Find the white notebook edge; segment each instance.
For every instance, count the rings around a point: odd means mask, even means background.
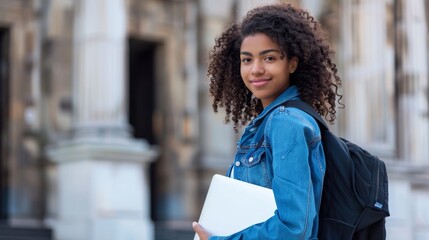
[[[200,215],[198,222],[203,228],[207,223],[206,228],[215,227],[222,227],[223,224],[226,229],[222,229],[223,234],[212,232],[213,234],[220,235],[228,235],[244,229],[254,224],[265,221],[267,219],[273,216],[276,209],[276,205],[273,194],[271,189],[234,179],[218,174],[214,174],[210,183],[209,187]],[[206,214],[213,214],[214,210],[207,209],[209,205],[222,204],[222,201],[231,201],[227,204],[223,205],[220,210],[214,212],[222,212],[226,215],[220,220],[218,216],[212,217]],[[219,186],[214,186],[215,180],[217,185],[221,182],[226,182],[224,184],[229,184],[224,191],[232,191],[227,188],[237,189],[237,191],[233,191],[230,195],[219,196],[219,192],[223,192],[224,189],[219,189]],[[218,197],[222,198],[219,203],[208,198],[213,198]],[[242,214],[245,213],[242,219],[236,214],[237,212]],[[195,233],[194,240],[199,240],[199,236]],[[229,220],[236,221],[233,223],[228,223]],[[248,208],[253,209],[253,211],[248,211]],[[235,222],[240,223],[233,226]],[[214,221],[209,221],[211,217]],[[251,215],[244,216],[249,213]],[[227,216],[229,213],[232,216]],[[265,204],[260,205],[261,202]],[[243,194],[242,197],[239,193]],[[216,196],[211,196],[216,194]],[[253,205],[251,205],[253,200]],[[219,224],[215,221],[217,220]]]

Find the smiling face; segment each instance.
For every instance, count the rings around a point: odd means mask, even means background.
[[[280,46],[264,33],[257,33],[252,35],[245,37],[242,42],[240,49],[240,55],[241,63],[240,68],[241,76],[246,86],[253,94],[256,98],[260,99],[264,108],[277,98],[280,94],[290,86],[290,74],[294,72],[297,66],[297,59],[295,58],[288,59],[281,51]]]

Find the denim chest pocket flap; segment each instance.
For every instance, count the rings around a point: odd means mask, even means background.
[[[259,148],[253,151],[251,151],[247,154],[246,154],[241,158],[241,162],[244,166],[249,167],[250,167],[254,166],[258,164],[263,160],[265,153],[265,149],[262,147]]]

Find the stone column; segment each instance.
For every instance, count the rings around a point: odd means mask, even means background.
[[[48,155],[57,165],[58,176],[57,181],[57,219],[53,225],[56,240],[153,240],[153,225],[150,219],[149,188],[147,172],[147,164],[156,157],[156,152],[145,142],[132,139],[128,130],[125,91],[126,91],[125,56],[127,30],[126,25],[126,6],[123,0],[82,0],[76,2],[74,29],[73,103],[74,125],[73,138],[57,143],[48,149]]]
[[[429,138],[428,104],[427,53],[427,33],[425,5],[425,0],[396,0],[394,8],[395,14],[395,71],[397,106],[397,154],[399,159],[404,161],[396,161],[388,163],[389,177],[389,204],[391,215],[387,221],[387,238],[392,240],[401,239],[427,239],[429,235],[428,227],[429,223],[426,216],[429,210],[427,203],[429,199],[428,189],[429,163],[429,152],[428,148]]]
[[[124,134],[127,132],[125,91],[126,87],[125,80],[125,69],[126,25],[126,12],[124,0],[106,0],[84,1],[80,0],[76,5],[74,31],[74,68],[73,75],[74,99],[75,134],[93,135],[102,132],[111,135],[113,130],[116,130],[113,135]]]
[[[394,138],[392,133],[394,129],[394,81],[392,76],[393,54],[393,45],[388,35],[386,3],[382,1],[361,0],[357,1],[346,0],[341,5],[341,50],[337,56],[344,88],[342,89],[344,96],[342,100],[346,107],[338,111],[338,119],[340,124],[337,130],[345,137],[363,146],[372,152],[381,155],[393,155],[394,147]]]
[[[400,158],[418,164],[429,164],[429,135],[428,106],[427,51],[427,41],[425,40],[427,35],[424,0],[398,0],[396,3],[396,55],[397,63],[396,76],[397,96],[398,132],[397,141],[398,154]]]
[[[275,4],[280,2],[282,1],[276,0],[266,0],[262,1],[258,0],[236,0],[238,4],[238,9],[237,16],[240,21],[245,15],[246,15],[248,11],[254,8],[262,6],[269,4]]]

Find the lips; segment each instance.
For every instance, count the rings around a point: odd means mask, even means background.
[[[253,79],[255,80],[250,80],[250,82],[253,86],[257,87],[261,87],[266,85],[271,80],[269,79]]]

